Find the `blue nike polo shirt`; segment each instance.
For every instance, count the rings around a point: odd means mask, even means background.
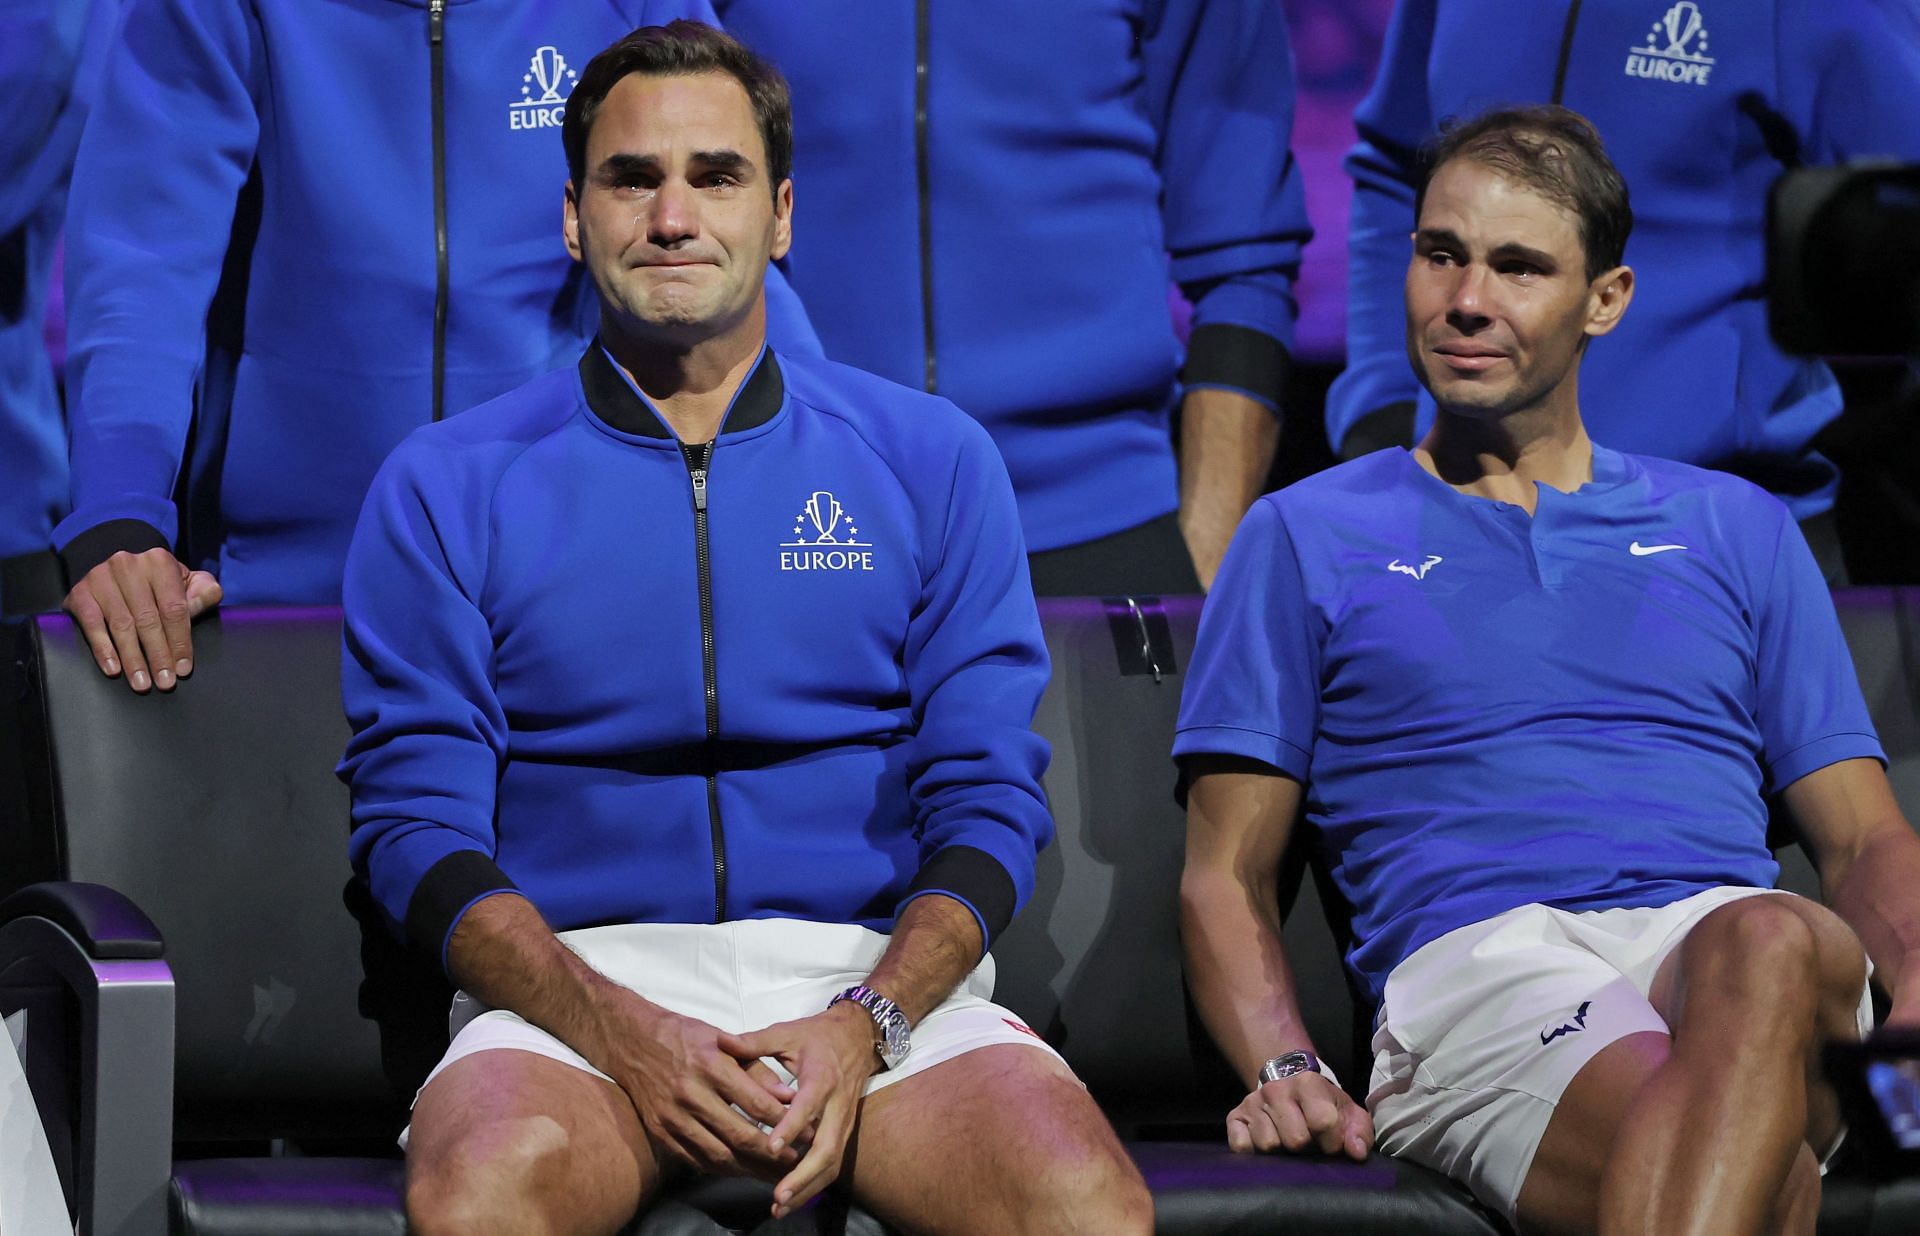
[[[1824,582],[1787,508],[1757,487],[1728,475],[1594,447],[1593,480],[1570,495],[1541,485],[1537,510],[1462,494],[1422,469],[1408,451],[1389,449],[1314,476],[1257,502],[1239,529],[1207,602],[1184,694],[1174,753],[1247,756],[1305,784],[1305,814],[1354,913],[1350,963],[1376,1002],[1397,962],[1444,933],[1531,902],[1577,911],[1658,906],[1719,885],[1772,886],[1778,871],[1766,843],[1766,796],[1837,760],[1882,755]]]

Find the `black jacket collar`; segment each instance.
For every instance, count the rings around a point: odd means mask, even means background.
[[[609,358],[597,337],[588,347],[578,365],[586,400],[592,412],[614,429],[637,436],[668,439],[674,435]],[[773,352],[768,348],[740,388],[722,424],[722,432],[729,433],[755,428],[774,418],[784,400],[784,381]]]

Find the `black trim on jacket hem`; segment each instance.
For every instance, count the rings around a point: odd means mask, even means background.
[[[1291,363],[1287,347],[1272,336],[1251,328],[1227,324],[1206,324],[1193,329],[1181,377],[1187,387],[1206,385],[1242,389],[1267,402],[1277,412],[1281,409]]]
[[[637,436],[670,440],[674,436],[647,401],[641,397],[610,359],[597,337],[584,353],[578,366],[589,410],[614,429]],[[735,397],[722,426],[723,434],[755,428],[774,418],[784,399],[784,381],[771,348],[765,351]]]
[[[408,939],[428,951],[444,969],[446,941],[462,913],[482,896],[495,892],[517,891],[517,887],[486,854],[472,850],[461,850],[448,854],[431,866],[416,886],[406,910],[405,932]]]
[[[968,903],[982,919],[987,935],[982,948],[989,947],[1010,922],[1015,910],[1017,893],[1011,876],[999,861],[985,851],[966,845],[953,845],[941,849],[925,862],[906,892],[909,898],[924,892],[947,893]]]
[[[59,557],[50,549],[42,549],[0,559],[0,620],[59,610],[65,595],[64,574]]]
[[[172,549],[162,531],[145,521],[132,518],[120,518],[106,521],[82,532],[71,540],[59,554],[69,590],[95,567],[122,551],[138,554],[156,548]]]

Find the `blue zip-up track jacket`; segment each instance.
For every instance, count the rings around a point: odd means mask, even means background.
[[[1395,403],[1418,400],[1417,433],[1430,423],[1434,407],[1410,371],[1405,349],[1404,280],[1411,247],[1416,151],[1446,117],[1468,118],[1494,106],[1558,101],[1592,119],[1629,188],[1636,223],[1625,256],[1637,275],[1633,305],[1620,326],[1582,361],[1581,410],[1594,435],[1616,449],[1733,471],[1775,493],[1802,520],[1831,507],[1837,474],[1810,442],[1841,410],[1841,393],[1825,364],[1781,353],[1767,334],[1764,281],[1765,213],[1769,187],[1787,167],[1878,155],[1920,160],[1920,9],[1903,0],[1400,0],[1387,31],[1378,78],[1354,116],[1361,139],[1346,161],[1354,182],[1349,241],[1348,366],[1328,395],[1329,438],[1338,445],[1361,417]]]
[[[439,957],[465,909],[490,894],[517,887],[557,930],[615,922],[704,922],[773,916],[856,923],[887,931],[904,899],[937,890],[971,906],[989,943],[1026,898],[1052,825],[1039,784],[1048,748],[1028,727],[1048,673],[1010,486],[990,439],[948,403],[836,364],[763,354],[710,448],[682,446],[597,345],[579,364],[408,438],[376,477],[347,560],[343,696],[355,732],[340,770],[352,789],[351,857],[391,921]]]
[[[1183,358],[1167,310],[1169,276],[1195,301],[1195,330],[1184,361],[1184,384],[1232,387],[1274,406],[1280,398],[1296,313],[1293,284],[1308,230],[1301,179],[1289,151],[1294,99],[1291,50],[1278,0],[923,0],[880,5],[838,0],[715,0],[728,29],[778,64],[792,86],[795,111],[795,204],[803,225],[785,267],[831,357],[951,399],[990,430],[1012,474],[1029,547],[1037,551],[1082,543],[1167,514],[1179,500],[1167,419],[1181,388]]]
[[[431,14],[427,0],[135,0],[74,170],[68,246],[72,355],[72,513],[54,533],[72,579],[119,549],[141,550],[176,541],[175,487],[201,382],[195,485],[217,509],[217,559],[196,543],[194,557],[216,567],[229,602],[305,602],[337,599],[342,561],[366,485],[392,446],[433,417],[437,264]],[[450,416],[576,358],[598,321],[592,288],[566,256],[560,230],[565,164],[558,123],[575,78],[595,53],[640,25],[684,17],[714,19],[706,0],[447,0],[440,17],[447,265],[443,411]],[[228,289],[245,289],[237,361],[208,368],[206,318],[233,237]],[[792,294],[777,277],[769,279],[770,335],[788,351],[816,348]],[[235,209],[251,176],[258,187],[257,219]]]

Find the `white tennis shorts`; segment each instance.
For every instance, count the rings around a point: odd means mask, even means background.
[[[730,1033],[744,1033],[821,1012],[840,991],[865,981],[890,938],[861,926],[763,918],[714,924],[640,924],[603,926],[559,933],[558,938],[598,972],[672,1012],[698,1019]],[[865,1084],[867,1094],[974,1049],[1004,1042],[1058,1054],[1014,1013],[991,1002],[995,963],[988,955],[944,1002],[911,1028],[911,1050],[900,1066],[878,1072]],[[454,998],[449,1018],[450,1046],[421,1089],[453,1062],[478,1052],[500,1049],[531,1051],[606,1079],[604,1074],[559,1039],[508,1011],[491,1008],[463,992]],[[775,1071],[791,1079],[777,1063],[768,1061]]]
[[[1368,1099],[1380,1150],[1427,1165],[1465,1183],[1481,1201],[1514,1222],[1518,1196],[1559,1098],[1580,1069],[1613,1041],[1641,1031],[1671,1032],[1647,998],[1662,963],[1706,913],[1747,896],[1794,894],[1747,887],[1723,887],[1658,907],[1569,913],[1533,903],[1456,930],[1424,945],[1389,973],[1373,1045],[1375,1056]],[[1862,1035],[1871,1027],[1871,998],[1863,986],[1857,1021]]]

